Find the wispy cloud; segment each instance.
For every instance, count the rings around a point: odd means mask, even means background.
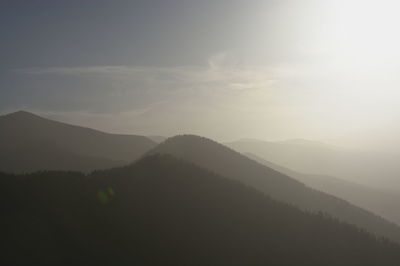
[[[18,82],[24,86],[25,92],[29,91],[35,97],[39,98],[39,103],[33,108],[41,108],[40,100],[43,96],[43,102],[56,101],[60,102],[58,111],[68,111],[68,106],[73,106],[73,110],[81,110],[97,112],[119,112],[145,108],[149,106],[157,106],[158,103],[174,105],[181,105],[189,102],[193,105],[217,105],[222,106],[232,101],[232,97],[247,96],[250,92],[259,91],[266,93],[273,88],[278,81],[278,73],[269,67],[247,65],[239,62],[225,52],[208,58],[206,65],[200,66],[156,67],[130,66],[105,66],[26,68],[13,71],[22,81],[27,79],[27,82]],[[58,98],[56,91],[64,97]],[[49,96],[49,90],[54,94]],[[53,99],[47,99],[53,95]]]
[[[234,89],[232,90],[259,88],[266,89],[276,82],[276,74],[273,68],[262,66],[250,66],[229,61],[227,54],[223,53],[209,57],[207,66],[190,66],[168,67],[117,66],[98,66],[76,67],[66,67],[26,68],[14,70],[18,73],[30,75],[52,75],[86,77],[97,78],[122,79],[129,79],[133,84],[138,83],[156,87],[174,85],[176,89],[182,86],[197,87],[208,87],[211,89]]]
[[[202,134],[202,130],[211,126],[217,131],[223,131],[218,128],[222,120],[229,124],[236,123],[233,118],[241,116],[246,112],[263,113],[271,106],[279,104],[277,98],[281,97],[276,91],[280,80],[279,71],[270,67],[245,64],[227,53],[220,53],[209,58],[203,66],[150,67],[136,66],[105,66],[26,68],[13,71],[17,86],[15,86],[16,91],[20,90],[21,94],[14,98],[19,102],[13,104],[57,119],[116,132],[126,132],[163,134],[170,135],[175,134],[177,129],[187,132]],[[164,132],[156,132],[163,127]],[[134,121],[127,125],[126,121]]]

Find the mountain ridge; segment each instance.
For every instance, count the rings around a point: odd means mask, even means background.
[[[400,166],[398,163],[400,156],[396,156],[392,154],[386,154],[356,150],[349,150],[335,146],[317,145],[296,145],[292,143],[256,141],[249,142],[243,141],[235,141],[224,144],[237,151],[243,153],[251,153],[268,161],[288,168],[301,173],[333,176],[360,184],[387,190],[393,190],[400,191],[400,183],[398,177],[400,170]]]
[[[70,170],[87,171],[114,166],[119,166],[138,159],[143,153],[157,144],[145,136],[133,135],[111,134],[88,128],[68,124],[44,118],[25,111],[20,111],[8,115],[0,116],[0,142],[1,152],[0,171],[15,172],[22,172],[42,170]],[[68,164],[68,160],[63,159],[59,161],[53,160],[53,157],[59,158],[67,157],[76,162],[82,159],[81,166],[70,168]],[[31,165],[26,169],[24,165]],[[20,160],[17,159],[22,155]],[[88,160],[87,165],[84,164]]]
[[[221,175],[244,183],[270,196],[274,199],[294,205],[303,209],[316,212],[320,211],[325,212],[334,217],[351,224],[355,224],[361,228],[389,238],[396,241],[400,242],[400,227],[370,212],[355,206],[334,196],[310,188],[298,181],[288,176],[250,159],[228,147],[206,138],[193,135],[180,135],[168,139],[145,154],[147,155],[156,154],[170,154],[178,158],[186,160]]]
[[[371,211],[388,220],[400,225],[400,216],[398,213],[398,205],[400,202],[400,195],[394,191],[388,191],[375,188],[334,177],[300,173],[273,163],[267,161],[257,156],[250,153],[245,153],[245,155],[252,159],[300,181],[312,188],[319,190],[346,200],[364,209]]]

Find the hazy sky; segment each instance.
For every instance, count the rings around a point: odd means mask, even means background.
[[[351,0],[347,1],[249,0],[174,0],[144,1],[98,0],[94,1],[68,0],[29,1],[3,0],[0,4],[0,114],[20,109],[30,110],[49,117],[113,132],[160,135],[168,136],[181,133],[194,133],[221,140],[229,140],[245,137],[267,139],[301,138],[328,139],[348,134],[357,136],[357,132],[394,130],[398,123],[400,98],[399,85],[399,5],[394,1],[371,1]]]

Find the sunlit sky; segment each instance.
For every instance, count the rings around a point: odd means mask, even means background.
[[[400,26],[400,5],[397,1],[359,0],[312,1],[258,0],[192,1],[188,0],[130,1],[111,0],[85,1],[75,0],[63,1],[51,0],[35,1],[5,0],[0,3],[0,114],[23,109],[64,121],[96,128],[110,132],[169,136],[181,133],[192,133],[206,136],[219,140],[232,140],[240,138],[254,138],[270,140],[293,138],[328,140],[348,136],[367,139],[371,131],[378,135],[396,131],[400,112],[399,68]]]

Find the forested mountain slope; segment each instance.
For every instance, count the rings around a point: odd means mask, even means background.
[[[397,265],[400,260],[400,247],[385,240],[380,240],[350,225],[344,224],[323,215],[303,212],[296,208],[273,200],[256,190],[169,156],[154,155],[143,159],[128,167],[99,171],[89,175],[70,172],[42,172],[20,176],[0,174],[0,194],[2,205],[1,231],[2,255],[0,259],[2,265],[308,265],[387,265]]]

